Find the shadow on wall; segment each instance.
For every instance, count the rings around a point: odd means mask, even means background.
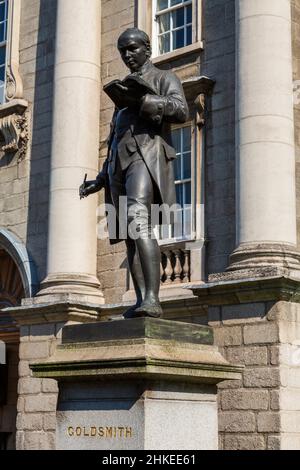
[[[57,6],[57,0],[40,0],[39,25],[38,40],[36,52],[35,90],[32,117],[32,138],[31,161],[29,192],[29,210],[28,214],[27,247],[37,267],[39,282],[46,277],[47,257],[48,231],[50,167],[52,136],[54,67],[55,59],[56,20]]]
[[[235,228],[236,224],[235,191],[235,62],[236,58],[235,51],[235,0],[204,0],[203,4],[202,19],[203,19],[202,36],[205,41],[205,45],[201,62],[201,74],[215,80],[216,82],[211,100],[211,108],[208,114],[205,131],[206,136],[205,145],[205,206],[206,236],[208,240],[207,251],[207,274],[225,271],[229,263],[229,256],[236,247],[236,237]]]

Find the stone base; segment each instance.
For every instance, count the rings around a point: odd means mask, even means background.
[[[54,355],[47,360],[30,365],[36,378],[55,378],[59,383],[59,398],[57,414],[57,449],[131,450],[160,449],[217,449],[218,438],[216,384],[223,380],[240,378],[241,367],[231,366],[212,344],[212,329],[192,324],[147,318],[96,324],[74,325],[63,328],[62,344],[57,347]]]
[[[40,303],[53,302],[58,302],[61,297],[65,295],[70,295],[78,301],[97,304],[104,304],[104,298],[99,281],[96,277],[89,275],[82,275],[66,273],[67,274],[61,274],[49,275],[41,284],[41,288],[36,297],[36,301],[40,301]]]
[[[272,269],[284,270],[287,275],[300,278],[300,251],[293,245],[274,243],[264,243],[243,243],[230,255],[230,264],[227,271],[232,272],[250,273],[250,276],[255,275],[256,270],[261,276],[264,271]]]
[[[116,381],[83,383],[78,382],[64,383],[60,385],[60,400],[57,415],[57,449],[120,450],[134,450],[155,449],[159,450],[174,449],[217,449],[218,442],[217,408],[215,387],[178,382],[160,381],[141,381],[120,380]]]

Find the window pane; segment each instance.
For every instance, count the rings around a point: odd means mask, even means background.
[[[186,238],[187,237],[190,235],[191,235],[192,227],[192,209],[191,205],[184,208],[184,215],[183,234]]]
[[[3,85],[3,84],[5,80],[5,66],[1,66],[0,69],[0,86]]]
[[[174,173],[175,181],[181,180],[181,156],[179,155],[174,161]]]
[[[172,6],[182,3],[182,0],[171,0],[171,6]]]
[[[184,196],[185,198],[184,203],[187,204],[191,204],[191,183],[188,183],[184,184]]]
[[[182,135],[183,141],[183,152],[190,152],[191,148],[191,128],[190,126],[188,127],[184,127],[182,132],[183,136]]]
[[[174,32],[173,33],[173,49],[177,49],[182,47],[185,45],[184,42],[184,30],[183,28]]]
[[[172,13],[173,25],[173,29],[177,28],[184,25],[184,8],[180,8]]]
[[[183,210],[178,210],[176,213],[175,223],[172,228],[172,236],[175,238],[181,238],[183,234]]]
[[[181,205],[182,207],[183,203],[183,185],[179,184],[177,185],[176,186],[176,200],[177,204]]]
[[[187,19],[187,24],[192,23],[192,5],[185,7],[186,11]]]
[[[191,153],[185,153],[183,156],[183,179],[190,179],[191,177]]]
[[[4,65],[5,63],[5,57],[6,51],[6,47],[1,47],[0,50],[0,66]]]
[[[170,51],[170,32],[159,37],[159,50],[161,54],[165,53]]]
[[[181,130],[179,129],[175,129],[177,130],[172,131],[172,142],[174,149],[175,147],[176,154],[182,153],[181,152]]]
[[[170,15],[168,12],[167,14],[161,15],[158,20],[159,26],[159,33],[163,33],[170,30]]]
[[[1,42],[5,41],[6,37],[5,36],[5,22],[4,22],[0,24],[0,42]]]
[[[186,29],[186,45],[192,44],[192,27],[190,26],[189,25]]]
[[[168,8],[168,0],[158,0],[157,3],[157,10],[160,11],[164,9]]]
[[[5,4],[3,1],[0,5],[0,22],[4,21],[5,17]]]

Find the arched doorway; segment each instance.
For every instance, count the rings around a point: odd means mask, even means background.
[[[5,250],[0,248],[0,310],[7,307],[20,305],[22,299],[25,295],[24,287],[22,281],[19,270],[16,264],[12,258]]]
[[[0,413],[1,417],[0,424],[0,450],[11,450],[15,449],[16,420],[17,410],[17,394],[18,376],[19,354],[19,333],[18,328],[14,320],[3,309],[20,305],[22,300],[25,296],[25,291],[19,268],[10,254],[0,245],[0,340],[1,344],[0,367]]]

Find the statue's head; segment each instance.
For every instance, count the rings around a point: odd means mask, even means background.
[[[123,32],[120,36],[118,40],[118,49],[121,55],[122,59],[131,72],[138,71],[151,56],[151,45],[149,37],[145,32],[137,28],[129,28]]]

